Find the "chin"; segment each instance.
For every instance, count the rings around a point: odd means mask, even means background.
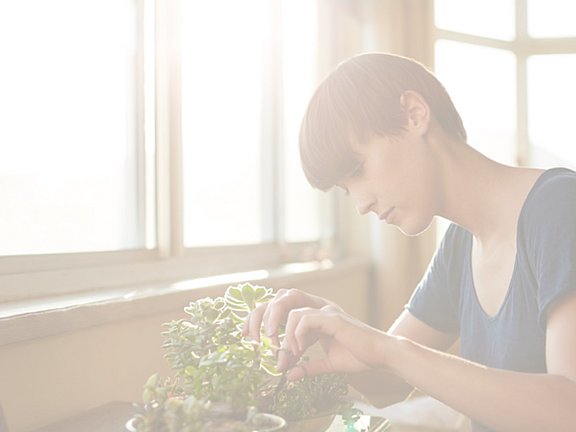
[[[401,222],[395,226],[404,234],[408,236],[417,236],[426,231],[432,222],[432,218],[423,218],[419,219],[411,219]]]

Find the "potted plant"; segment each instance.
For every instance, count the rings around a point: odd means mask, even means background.
[[[174,378],[159,384],[158,378],[152,377],[144,388],[144,405],[140,407],[140,425],[145,424],[146,415],[151,418],[161,410],[163,417],[182,416],[187,404],[195,406],[187,410],[204,417],[211,407],[227,407],[228,413],[242,413],[235,416],[241,417],[252,411],[276,415],[287,419],[290,424],[297,424],[297,430],[303,430],[303,421],[323,414],[336,415],[352,408],[346,398],[348,388],[343,376],[333,374],[304,378],[295,382],[285,383],[275,366],[277,347],[273,346],[271,339],[262,334],[260,343],[242,337],[242,327],[245,316],[261,304],[270,301],[274,296],[272,289],[245,283],[228,287],[223,297],[212,298],[206,297],[191,303],[184,310],[188,317],[164,324],[167,330],[163,332],[165,357],[176,373]],[[138,431],[171,431],[176,429],[147,429],[142,426]],[[347,415],[348,422],[353,422],[358,416]],[[315,426],[314,432],[320,431],[319,427]]]
[[[186,395],[177,381],[170,378],[161,380],[157,374],[153,374],[146,382],[143,398],[145,403],[137,406],[138,411],[128,422],[126,426],[128,431],[133,432],[272,432],[278,432],[285,429],[286,421],[281,417],[265,413],[259,413],[253,407],[245,412],[230,410],[229,406],[214,404],[210,400],[196,398],[192,395]]]

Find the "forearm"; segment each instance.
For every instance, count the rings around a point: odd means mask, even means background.
[[[545,374],[531,374],[493,369],[433,350],[405,339],[395,338],[382,354],[387,363],[386,367],[410,384],[479,422],[499,431],[533,431],[552,430],[556,432],[573,430],[576,423],[576,383],[568,378]]]
[[[348,375],[348,383],[355,389],[365,397],[368,402],[374,406],[380,408],[399,402],[406,399],[415,388],[396,375],[379,369]]]

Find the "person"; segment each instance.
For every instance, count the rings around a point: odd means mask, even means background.
[[[364,53],[344,61],[320,84],[310,101],[300,131],[301,164],[309,183],[320,191],[341,186],[362,215],[372,212],[407,235],[416,235],[428,227],[436,214],[452,222],[408,304],[388,331],[378,330],[348,315],[338,305],[296,289],[278,291],[273,301],[254,310],[246,319],[243,335],[259,341],[261,331],[278,341],[279,327],[286,325],[277,366],[292,380],[332,372],[348,374],[351,383],[375,405],[382,406],[404,399],[414,387],[470,417],[475,431],[576,431],[576,172],[565,168],[541,169],[506,166],[488,158],[469,145],[463,122],[444,87],[430,71],[413,59],[385,53]],[[319,341],[323,344],[323,357],[305,362],[298,362],[306,348]],[[460,355],[446,353],[458,338],[460,342]]]

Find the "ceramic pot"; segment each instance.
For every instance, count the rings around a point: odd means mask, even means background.
[[[287,423],[283,418],[272,414],[264,413],[256,413],[251,417],[250,422],[246,424],[251,432],[278,432],[286,430]],[[234,425],[227,429],[225,419],[223,419],[221,424],[216,420],[210,420],[214,423],[209,429],[219,432],[226,432],[229,430],[238,430],[238,420],[230,420],[230,424],[235,421]],[[137,432],[135,423],[136,419],[132,418],[126,423],[125,427],[128,432]]]
[[[326,414],[328,415],[323,415],[311,417],[303,420],[297,421],[292,421],[288,422],[286,432],[323,432],[327,430],[330,426],[334,420],[336,416],[335,414]]]

